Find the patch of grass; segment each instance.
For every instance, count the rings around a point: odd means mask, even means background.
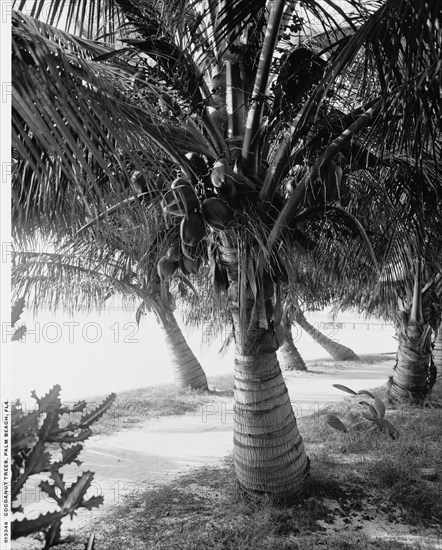
[[[143,495],[127,499],[125,504],[102,519],[97,529],[97,547],[101,550],[111,550],[123,548],[130,550],[145,548],[167,550],[265,550],[276,550],[328,548],[337,549],[342,547],[338,541],[336,545],[329,545],[317,520],[329,517],[330,513],[319,497],[309,496],[303,502],[290,507],[277,506],[264,497],[248,498],[239,490],[235,481],[233,462],[230,457],[223,468],[202,468],[184,476],[169,484],[147,491]],[[354,550],[366,547],[356,544],[344,547]]]
[[[231,373],[211,376],[208,379],[209,386],[214,393],[217,394],[230,395],[233,399],[234,383],[234,375],[232,371]]]
[[[215,401],[224,400],[233,398],[233,375],[219,375],[208,380],[210,391],[202,391],[187,389],[180,389],[171,384],[142,388],[120,393],[110,410],[93,426],[93,435],[114,435],[119,429],[133,429],[136,424],[145,420],[158,418],[164,416],[181,415],[198,410],[201,405]],[[92,401],[98,401],[98,397]]]
[[[288,507],[273,504],[268,498],[261,496],[251,499],[239,490],[235,481],[233,462],[230,456],[223,467],[206,467],[195,470],[166,485],[162,485],[138,495],[133,495],[125,499],[124,504],[112,509],[99,520],[96,526],[96,550],[177,550],[380,550],[401,550],[411,547],[391,538],[371,540],[361,532],[348,530],[344,532],[326,532],[320,521],[332,524],[337,517],[347,519],[358,506],[362,509],[366,488],[355,484],[355,479],[348,479],[344,482],[332,478],[327,470],[318,463],[312,464],[313,473],[306,497],[302,501]],[[70,544],[61,546],[59,550],[83,550],[84,546]],[[336,509],[327,505],[327,501],[336,503]],[[421,546],[422,550],[432,546]]]
[[[328,426],[325,421],[326,414],[338,412],[326,409],[309,417],[299,419],[299,427],[312,460],[312,472],[314,464],[325,465],[330,473],[345,486],[350,477],[359,478],[358,485],[365,491],[369,491],[375,501],[380,503],[385,502],[400,511],[394,514],[394,520],[417,526],[436,527],[442,525],[442,456],[441,447],[442,425],[442,410],[433,404],[440,402],[441,388],[440,381],[433,393],[433,403],[423,407],[408,405],[394,405],[394,410],[388,409],[386,417],[399,431],[401,435],[394,441],[385,433],[369,430],[370,423],[348,433],[337,432]],[[346,425],[351,427],[362,420],[358,412],[358,406],[352,404],[350,399],[346,399],[339,408],[338,415]],[[386,388],[382,387],[370,390],[386,402]],[[425,478],[427,469],[432,471],[431,480]]]
[[[375,354],[364,354],[359,356],[359,360],[355,361],[350,361],[340,362],[325,354],[324,357],[317,359],[309,359],[305,361],[307,369],[314,369],[319,368],[327,370],[327,368],[335,368],[339,366],[341,367],[345,364],[346,367],[350,366],[357,367],[363,364],[372,364],[391,360],[394,358],[394,354],[390,353],[379,353]]]

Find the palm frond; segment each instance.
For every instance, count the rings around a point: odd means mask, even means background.
[[[405,150],[411,156],[421,160],[430,142],[434,142],[437,134],[441,130],[440,123],[441,118],[440,87],[442,72],[440,60],[442,53],[442,38],[440,27],[442,17],[440,3],[436,1],[428,2],[424,5],[404,0],[397,2],[389,2],[372,18],[377,22],[368,39],[377,63],[385,101],[384,114],[381,123],[385,149],[394,151]]]
[[[126,21],[117,1],[107,0],[103,2],[98,2],[87,0],[35,0],[31,2],[27,0],[14,0],[12,4],[13,9],[33,18],[41,20],[49,24],[63,29],[67,32],[73,33],[77,36],[96,40],[103,39],[112,42],[118,37],[120,28]]]
[[[15,14],[13,19],[14,87],[13,114],[13,145],[21,161],[15,165],[13,215],[17,216],[16,227],[32,225],[35,217],[50,224],[55,220],[68,231],[89,217],[97,216],[110,205],[127,197],[131,172],[136,169],[157,175],[147,180],[152,190],[161,191],[163,178],[170,178],[170,166],[179,166],[192,179],[185,153],[192,151],[212,156],[203,138],[194,127],[164,124],[150,103],[145,102],[141,107],[132,91],[132,78],[137,66],[132,63],[122,63],[115,58],[110,62],[97,62],[94,58],[105,51],[113,51],[85,40],[78,41],[67,35],[22,15]]]

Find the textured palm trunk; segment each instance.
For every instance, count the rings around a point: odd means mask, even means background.
[[[360,359],[353,350],[337,342],[332,340],[323,334],[308,322],[302,312],[298,311],[296,314],[296,322],[312,337],[314,341],[320,345],[336,360],[343,361],[352,360],[356,361]]]
[[[417,403],[422,403],[426,397],[430,394],[436,378],[436,371],[431,348],[431,338],[432,330],[430,322],[430,314],[431,308],[423,307],[423,298],[421,288],[421,261],[416,261],[413,295],[411,305],[398,314],[396,325],[396,333],[399,344],[396,358],[396,362],[389,385],[390,395],[398,400],[407,400]]]
[[[433,354],[434,361],[438,376],[440,377],[442,373],[442,325],[439,325],[438,329],[434,343]]]
[[[390,395],[399,400],[409,400],[416,403],[421,403],[431,391],[435,376],[435,369],[431,351],[431,327],[426,323],[409,320],[403,311],[402,317],[397,324],[396,333],[399,344],[396,358],[396,362],[390,382]]]
[[[278,357],[282,369],[286,371],[292,371],[294,370],[303,371],[307,370],[305,363],[294,343],[291,328],[291,323],[288,317],[283,329],[283,343],[278,352]]]
[[[278,345],[276,335],[272,327],[266,328],[250,322],[253,300],[248,299],[244,305],[245,311],[241,312],[245,319],[240,320],[238,304],[232,304],[231,308],[235,329],[234,437],[234,461],[238,483],[247,493],[264,493],[277,501],[290,502],[302,495],[309,472],[309,463],[297,425],[287,388],[283,378],[276,354]]]
[[[234,421],[234,459],[237,478],[240,486],[248,493],[265,493],[275,500],[291,501],[302,495],[309,466],[301,436],[298,430],[297,424],[275,352],[256,355],[242,355],[237,353],[235,358]]]
[[[199,362],[188,345],[176,320],[169,311],[168,320],[163,326],[165,332],[167,344],[172,358],[174,379],[175,383],[178,387],[206,390],[208,389],[207,378]]]

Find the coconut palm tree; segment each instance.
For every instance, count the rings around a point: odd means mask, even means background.
[[[440,161],[427,156],[418,168],[413,160],[400,154],[389,163],[358,176],[354,195],[360,198],[347,207],[363,221],[373,245],[373,254],[376,258],[378,275],[377,284],[370,289],[363,285],[349,286],[348,291],[342,298],[344,306],[355,306],[366,312],[380,315],[395,324],[398,347],[396,362],[391,379],[390,394],[396,399],[422,402],[430,393],[435,380],[435,371],[431,350],[432,333],[436,330],[440,313],[442,289],[440,279],[442,261],[439,229],[441,225],[440,195],[441,183]],[[406,179],[413,179],[417,182],[404,188],[403,184]],[[428,188],[421,184],[428,181]],[[417,203],[420,211],[416,211]]]
[[[358,362],[359,358],[351,349],[328,337],[317,329],[307,321],[301,309],[297,309],[294,317],[296,322],[305,332],[311,336],[313,340],[324,348],[335,360],[344,361],[350,360]]]
[[[409,289],[411,284],[399,300],[399,305],[395,321],[397,337],[399,342],[396,361],[390,381],[390,394],[392,398],[399,400],[407,400],[417,403],[422,403],[427,397],[431,396],[431,391],[436,380],[437,371],[432,352],[432,334],[437,328],[436,319],[441,302],[442,292],[442,282],[440,274],[423,285],[422,280],[422,261],[418,260],[415,267],[414,282],[411,293]]]
[[[264,492],[276,499],[290,499],[302,492],[309,466],[275,353],[282,339],[281,287],[295,271],[306,236],[300,228],[309,221],[313,234],[325,233],[332,247],[339,223],[352,227],[351,240],[359,243],[358,254],[346,262],[347,276],[356,272],[366,254],[367,239],[360,222],[344,209],[351,191],[346,176],[356,169],[368,168],[374,159],[387,159],[399,145],[418,164],[429,141],[434,140],[440,115],[440,9],[434,1],[422,4],[404,0],[365,3],[350,1],[351,11],[331,0],[294,4],[284,1],[173,1],[128,3],[123,0],[111,4],[125,19],[127,38],[116,47],[90,40],[81,3],[67,13],[62,10],[75,2],[52,2],[45,12],[47,22],[65,19],[67,27],[75,23],[78,35],[67,34],[18,13],[13,16],[14,103],[13,108],[13,144],[18,159],[14,168],[13,223],[22,232],[37,227],[71,233],[86,221],[100,218],[89,230],[93,234],[112,217],[112,223],[135,212],[147,217],[150,202],[161,199],[167,220],[166,243],[180,247],[179,259],[158,258],[163,294],[167,289],[175,262],[187,257],[195,270],[208,259],[213,287],[227,295],[236,334],[234,457],[239,485],[249,492]],[[143,173],[145,187],[127,200],[127,193],[134,170]],[[376,274],[366,263],[366,282]],[[35,1],[37,17],[44,2]],[[101,30],[98,9],[93,20]]]
[[[356,361],[360,359],[351,349],[328,337],[323,333],[308,322],[299,306],[289,306],[289,299],[285,300],[283,317],[281,322],[283,329],[283,342],[278,352],[279,360],[284,370],[308,370],[303,359],[295,345],[292,334],[292,327],[294,321],[317,343],[323,347],[335,360],[344,361],[351,360]]]
[[[35,311],[42,306],[57,308],[61,307],[68,310],[102,308],[107,300],[116,294],[131,303],[137,300],[141,302],[135,315],[138,325],[143,313],[153,313],[164,332],[167,347],[171,358],[174,381],[177,387],[204,390],[208,390],[207,377],[200,363],[189,346],[174,315],[174,301],[170,292],[165,296],[161,291],[159,278],[152,272],[139,281],[133,271],[130,252],[111,257],[101,254],[95,243],[81,242],[75,244],[65,245],[57,252],[15,252],[12,269],[12,282],[13,294],[17,296],[27,296]],[[184,275],[178,284],[187,286],[196,291]],[[154,368],[151,361],[150,366]]]
[[[295,345],[291,329],[292,324],[289,312],[285,308],[281,322],[283,330],[282,334],[283,338],[283,341],[278,351],[278,359],[283,370],[288,371],[305,371],[307,368],[303,359]]]

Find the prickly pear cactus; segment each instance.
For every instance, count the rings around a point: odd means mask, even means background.
[[[93,472],[83,472],[74,483],[65,483],[60,468],[72,463],[80,465],[79,455],[83,447],[82,443],[92,434],[90,426],[100,418],[109,408],[116,398],[115,394],[109,395],[102,403],[92,410],[86,411],[87,404],[84,400],[69,408],[63,407],[59,397],[61,389],[59,385],[55,385],[44,397],[40,398],[33,391],[32,396],[37,402],[38,409],[24,414],[18,402],[12,406],[11,448],[12,462],[11,496],[13,504],[12,512],[23,512],[22,507],[14,504],[28,479],[37,474],[49,473],[49,480],[40,482],[39,488],[56,502],[58,509],[31,519],[16,520],[12,522],[12,539],[40,532],[44,533],[47,549],[60,542],[61,520],[68,515],[72,518],[78,508],[92,509],[103,503],[103,497],[92,497],[86,500],[85,496],[94,476]]]

